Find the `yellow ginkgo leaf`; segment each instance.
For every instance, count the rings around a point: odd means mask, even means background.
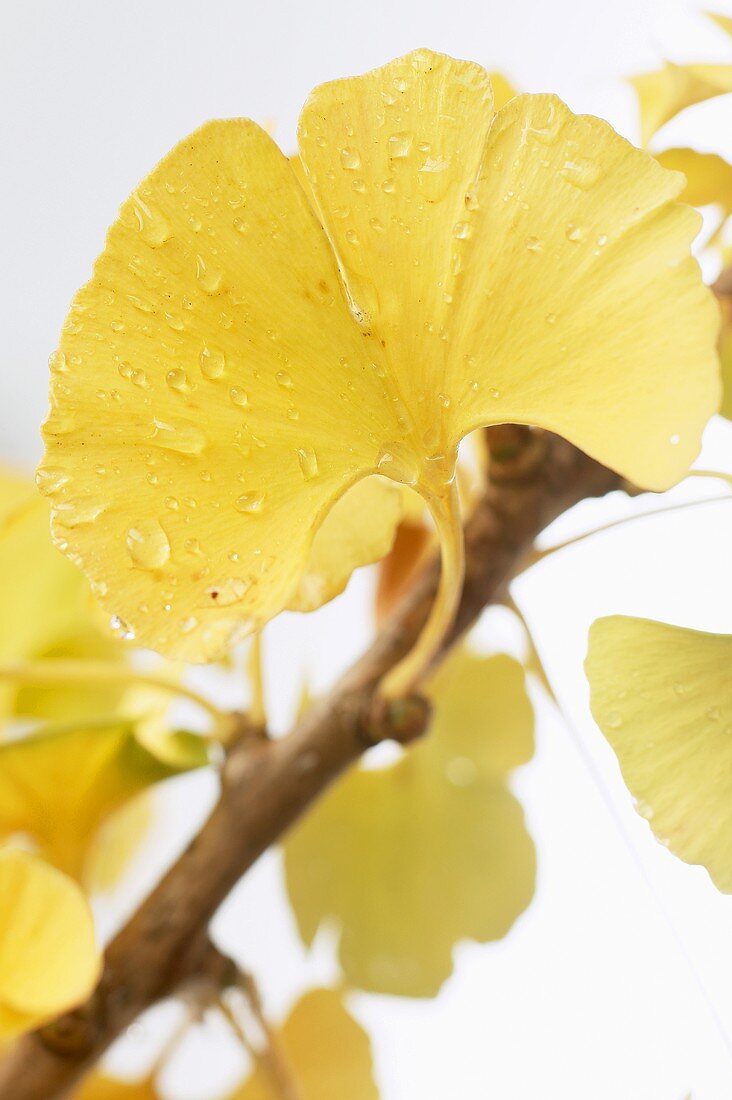
[[[464,435],[483,424],[517,420],[554,430],[645,488],[662,489],[681,478],[698,449],[701,430],[718,403],[715,307],[689,251],[699,215],[674,202],[684,184],[595,118],[576,116],[551,95],[516,96],[495,114],[486,71],[422,49],[366,75],[316,88],[299,121],[300,155],[310,189],[307,195],[288,160],[259,126],[245,120],[211,122],[174,148],[125,204],[89,281],[73,303],[54,362],[41,487],[52,498],[55,541],[83,568],[107,611],[143,644],[194,661],[208,660],[296,600],[316,532],[336,502],[361,479],[376,472],[415,487],[431,506],[444,548],[443,586],[418,656],[401,673],[401,688],[426,664],[455,608],[462,574],[454,478],[456,447]],[[358,564],[349,545],[344,567]]]
[[[156,1089],[154,1082],[148,1077],[139,1081],[125,1081],[111,1077],[103,1073],[93,1073],[84,1083],[78,1091],[73,1094],[73,1100],[159,1100],[160,1094]]]
[[[122,655],[120,644],[103,637],[95,625],[95,611],[83,578],[55,548],[50,538],[48,505],[39,496],[30,478],[0,469],[0,574],[4,579],[2,599],[0,603],[0,663],[55,656],[93,656],[107,659]],[[0,682],[0,716],[10,713],[67,718],[73,713],[82,718],[95,708],[108,713],[119,697],[119,688],[92,689],[87,695],[77,689],[18,689]]]
[[[718,64],[697,64],[679,65],[666,61],[662,69],[650,73],[638,75],[630,80],[638,96],[641,126],[641,140],[645,146],[659,129],[683,110],[714,97],[732,92],[732,65]]]
[[[0,745],[0,836],[29,835],[52,863],[76,878],[82,878],[86,856],[100,825],[110,813],[137,793],[157,782],[206,763],[206,750],[201,739],[185,733],[167,735],[179,757],[173,764],[155,755],[140,743],[130,722],[115,720],[105,727],[97,724],[43,732]]]
[[[344,590],[354,568],[380,560],[391,549],[403,509],[401,493],[379,478],[366,478],[336,502],[314,537],[305,571],[301,576],[295,596],[290,600],[289,609],[299,611],[313,611]]]
[[[0,850],[0,1037],[7,1037],[35,1026],[82,1001],[89,994],[97,979],[100,965],[90,909],[78,886],[66,875],[37,858],[20,851]]]
[[[302,996],[277,1034],[278,1047],[296,1086],[298,1100],[378,1100],[378,1091],[373,1077],[370,1041],[367,1034],[348,1012],[340,993],[327,989],[313,989]],[[283,1095],[264,1067],[256,1068],[248,1080],[233,1093],[229,1100],[278,1100]]]
[[[727,216],[732,208],[732,165],[716,154],[699,152],[693,149],[681,147],[669,149],[657,154],[656,159],[667,169],[683,172],[686,176],[687,184],[682,196],[684,200],[694,206],[719,205]]]
[[[592,694],[592,714],[618,757],[624,780],[657,837],[685,862],[705,865],[718,889],[732,894],[732,636],[703,633],[641,619],[617,616],[597,620],[592,626],[586,668]]]
[[[530,901],[534,889],[535,855],[520,806],[505,784],[510,770],[530,758],[533,747],[533,718],[520,664],[505,655],[483,658],[459,650],[436,676],[428,689],[436,710],[427,740],[411,748],[395,765],[379,770],[358,769],[344,778],[309,814],[284,842],[287,889],[303,940],[310,945],[322,922],[335,921],[340,928],[339,960],[348,984],[367,990],[410,996],[434,996],[451,972],[453,947],[464,938],[485,942],[502,938]]]
[[[495,110],[498,110],[515,97],[518,93],[513,85],[501,72],[494,72],[489,73],[493,96],[493,106]]]
[[[83,880],[85,888],[90,895],[110,891],[117,885],[140,848],[154,820],[153,798],[150,791],[145,791],[123,804],[102,821],[89,845],[83,865]]]
[[[711,19],[726,33],[732,36],[732,16],[726,15],[722,13],[712,12],[708,12],[707,15]]]

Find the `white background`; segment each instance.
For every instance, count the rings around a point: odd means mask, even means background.
[[[434,1003],[357,996],[352,1008],[371,1031],[385,1100],[554,1100],[724,1100],[732,1095],[732,901],[715,893],[704,871],[675,862],[634,814],[611,755],[589,717],[581,667],[588,625],[598,614],[623,611],[704,628],[732,631],[729,571],[732,508],[717,504],[633,525],[583,544],[528,575],[515,589],[572,723],[570,727],[542,706],[537,757],[516,780],[540,854],[536,901],[502,944],[458,947],[455,976]],[[30,466],[39,456],[38,425],[45,411],[46,364],[72,293],[86,278],[120,202],[169,146],[209,117],[247,115],[271,127],[286,149],[293,148],[296,115],[312,85],[365,70],[420,44],[499,67],[523,89],[557,91],[575,109],[604,115],[631,138],[638,137],[634,101],[621,76],[655,66],[664,54],[680,60],[732,60],[732,45],[688,4],[667,0],[545,0],[452,0],[439,4],[418,1],[200,2],[3,1],[0,47],[0,350],[0,459]],[[310,979],[330,977],[326,951],[306,962],[280,894],[276,854],[263,861],[219,916],[217,933],[258,974],[275,1017]],[[287,617],[268,636],[269,682],[277,722],[284,724],[304,652],[312,675],[323,684],[361,648],[368,633],[370,577],[358,576],[343,601],[308,619]],[[224,1086],[238,1070],[230,1045],[212,1023],[179,1053],[165,1078],[171,1097],[202,1100],[205,1081]],[[667,129],[665,137],[732,154],[729,99],[701,107]],[[556,529],[556,538],[650,504],[644,500],[586,506]],[[730,431],[713,424],[704,461],[732,467]],[[186,815],[191,797],[206,797],[198,780],[168,795],[169,807]],[[503,619],[484,623],[479,638],[489,646],[511,632]],[[675,491],[678,496],[722,493],[720,486],[695,484]],[[140,1044],[157,1030],[151,1022],[131,1037]],[[208,1053],[214,1041],[219,1055],[213,1068]]]

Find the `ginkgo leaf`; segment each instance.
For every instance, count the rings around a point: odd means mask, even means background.
[[[52,863],[78,879],[83,875],[85,858],[99,826],[110,813],[140,791],[179,772],[204,765],[208,759],[203,741],[188,734],[167,734],[175,764],[162,759],[140,743],[134,727],[128,722],[113,719],[106,727],[96,724],[43,732],[0,745],[0,836],[28,834]]]
[[[48,505],[38,494],[31,480],[6,470],[0,470],[0,574],[4,579],[2,599],[0,603],[0,663],[55,656],[93,656],[106,659],[122,656],[119,643],[104,638],[95,625],[96,613],[83,577],[54,547],[50,538]],[[120,695],[118,687],[86,690],[58,688],[47,689],[25,688],[19,691],[11,685],[0,682],[0,716],[9,712],[31,715],[67,718],[73,713],[80,718],[98,708],[97,712],[109,712]]]
[[[500,72],[493,71],[489,74],[492,89],[494,110],[498,110],[518,94],[512,83]]]
[[[679,65],[666,61],[662,69],[650,73],[638,75],[630,80],[638,96],[641,126],[641,140],[645,146],[659,129],[683,110],[714,97],[732,92],[732,65],[718,64],[695,64]]]
[[[103,1073],[92,1073],[78,1091],[73,1094],[73,1100],[159,1100],[160,1096],[152,1079],[147,1077],[139,1081],[125,1081],[111,1077]]]
[[[289,609],[297,611],[309,611],[317,609],[344,589],[354,569],[379,560],[391,549],[402,512],[402,496],[396,489],[377,478],[366,478],[336,502],[317,531],[313,540],[306,568],[300,579],[296,595],[289,601]]]
[[[89,994],[98,977],[100,963],[90,909],[80,889],[69,877],[35,857],[21,851],[1,850],[0,855],[0,1037],[14,1035],[37,1025],[80,1002]]]
[[[483,658],[460,650],[436,676],[428,691],[436,709],[427,739],[409,750],[395,765],[378,770],[359,769],[349,774],[317,804],[284,842],[286,885],[303,941],[310,945],[322,923],[335,921],[340,929],[339,956],[345,979],[353,986],[372,991],[413,996],[434,996],[451,972],[453,947],[464,938],[485,942],[502,938],[533,896],[536,855],[518,803],[505,784],[510,770],[530,759],[533,747],[533,718],[520,664],[505,655]]]
[[[154,810],[151,791],[146,790],[125,803],[102,820],[88,847],[83,866],[83,884],[89,894],[104,893],[114,889],[128,869],[149,831],[154,819]]]
[[[731,894],[732,888],[732,636],[703,633],[642,619],[614,616],[596,621],[591,628],[586,670],[590,684],[592,713],[617,756],[625,782],[656,836],[685,862],[705,865],[718,889]]]
[[[726,217],[732,209],[732,165],[716,154],[699,152],[693,149],[680,147],[669,149],[655,155],[656,159],[667,169],[683,172],[687,179],[686,187],[682,195],[684,200],[694,206],[716,205],[721,206]]]
[[[323,988],[310,990],[301,997],[280,1029],[276,1032],[278,1048],[285,1060],[290,1074],[296,1085],[298,1100],[378,1100],[378,1091],[373,1078],[371,1048],[368,1035],[349,1013],[339,992]],[[257,1067],[248,1080],[233,1093],[228,1100],[278,1100],[282,1095],[263,1067]]]
[[[706,12],[708,17],[727,34],[732,36],[732,17],[723,13],[711,12]]]
[[[124,631],[162,652],[196,661],[212,659],[243,633],[259,628],[296,598],[316,531],[337,500],[360,479],[377,472],[418,488],[439,519],[445,545],[457,527],[452,483],[457,443],[479,425],[515,420],[555,430],[644,488],[662,489],[680,479],[697,453],[702,427],[719,402],[715,307],[689,251],[699,216],[674,202],[684,184],[597,119],[576,116],[552,96],[515,96],[495,115],[488,76],[480,67],[421,50],[365,75],[316,88],[300,117],[300,155],[312,194],[302,189],[288,160],[259,126],[244,119],[209,123],[172,150],[125,204],[90,279],[73,303],[54,362],[41,484],[52,500],[55,541],[87,573],[102,604]],[[443,576],[460,581],[456,553]],[[446,622],[454,594],[438,608]]]

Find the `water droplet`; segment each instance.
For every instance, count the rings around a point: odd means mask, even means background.
[[[255,491],[251,491],[243,494],[236,499],[235,506],[238,511],[249,514],[259,514],[262,510],[264,498],[264,493]]]
[[[557,319],[557,315],[554,313],[547,314],[545,319],[547,324],[552,325],[556,323]]]
[[[419,479],[419,469],[417,461],[413,453],[402,444],[397,442],[388,444],[382,448],[377,461],[377,468],[380,473],[404,484],[415,485]]]
[[[157,520],[145,520],[128,530],[126,538],[126,544],[129,555],[134,565],[139,568],[146,570],[157,570],[163,567],[168,561],[170,557],[170,545],[167,535]]]
[[[418,170],[421,173],[443,173],[450,167],[450,159],[446,157],[427,157],[423,164]]]
[[[229,392],[229,396],[232,403],[233,404],[238,407],[246,407],[248,404],[248,395],[244,390],[238,387],[232,387]]]
[[[58,467],[50,467],[42,466],[36,471],[35,478],[36,487],[45,495],[51,495],[61,490],[70,480],[70,475],[62,469]]]
[[[390,158],[395,159],[402,158],[408,156],[412,145],[413,135],[408,132],[399,132],[390,136],[387,143],[388,147],[388,154]]]
[[[281,370],[276,373],[275,377],[278,384],[284,388],[289,389],[293,387],[293,381],[290,375],[285,370]]]
[[[607,244],[608,238],[606,234],[602,234],[597,237],[597,245],[601,248]]]
[[[228,578],[223,581],[208,587],[205,594],[207,598],[206,605],[213,603],[217,606],[223,607],[231,605],[242,600],[251,586],[250,583],[241,578]]]
[[[448,761],[445,769],[447,778],[452,785],[459,787],[467,787],[473,784],[477,777],[477,769],[473,761],[467,757],[460,756],[455,757]]]
[[[131,627],[122,619],[117,615],[113,615],[110,620],[110,628],[115,634],[124,640],[134,640],[135,634]]]
[[[543,248],[543,242],[538,238],[534,236],[529,236],[524,243],[527,250],[533,253],[541,252]]]
[[[606,724],[609,729],[619,729],[622,725],[623,720],[620,712],[614,710],[607,713]]]
[[[583,239],[584,231],[580,227],[570,223],[565,232],[565,236],[568,241],[574,242],[578,242]]]
[[[182,454],[193,455],[200,455],[206,446],[207,440],[202,430],[196,425],[188,423],[182,423],[174,425],[161,421],[155,418],[152,443],[162,449]]]
[[[318,460],[315,451],[311,448],[297,448],[296,451],[301,471],[305,481],[309,481],[317,477],[319,471],[318,466]]]
[[[465,207],[470,211],[477,211],[479,208],[479,201],[476,191],[471,190],[465,193]]]
[[[55,373],[64,373],[68,371],[68,364],[66,356],[63,352],[57,350],[51,354],[48,361],[48,365],[51,371]]]
[[[589,158],[581,157],[574,160],[567,160],[559,174],[574,186],[583,190],[591,188],[599,179],[601,172],[599,164]]]
[[[382,182],[382,190],[386,193],[393,193],[395,190],[395,182],[393,178],[388,178]]]
[[[464,221],[456,223],[453,229],[453,236],[458,239],[466,239],[470,237],[472,229],[469,223]]]
[[[221,377],[224,373],[226,362],[224,353],[215,348],[205,344],[199,356],[199,363],[201,372],[204,377],[209,380],[215,380]]]
[[[358,170],[361,166],[361,160],[359,152],[353,148],[348,147],[341,149],[340,155],[341,165],[345,170],[354,171]]]
[[[137,192],[132,197],[134,211],[136,216],[138,230],[142,239],[153,248],[159,247],[172,236],[172,230],[168,221],[158,209],[144,202]]]
[[[192,389],[186,372],[179,368],[173,368],[166,374],[166,382],[170,389],[176,392],[183,393],[188,393]]]
[[[680,443],[680,439],[681,439],[680,435],[675,433],[671,435],[669,441],[672,446],[676,446]]]
[[[199,255],[196,258],[196,277],[201,288],[206,294],[213,295],[220,293],[223,285],[223,272],[218,268],[205,261],[203,257]]]

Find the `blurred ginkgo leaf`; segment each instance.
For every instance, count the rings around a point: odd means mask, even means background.
[[[425,741],[413,747],[393,765],[379,770],[357,769],[340,782],[311,812],[284,843],[287,888],[303,941],[310,944],[323,921],[336,921],[341,931],[339,958],[346,980],[353,986],[372,991],[414,996],[434,996],[451,972],[453,947],[462,938],[485,942],[502,938],[530,901],[534,889],[535,851],[524,825],[522,809],[506,785],[509,770],[529,760],[533,750],[533,716],[520,664],[506,655],[479,657],[461,649],[433,679],[429,690],[435,709],[433,725]]]
[[[373,1077],[370,1041],[367,1034],[348,1012],[340,993],[327,989],[315,989],[306,993],[298,1002],[277,1034],[279,1053],[285,1060],[295,1086],[298,1100],[377,1100],[378,1092]],[[279,1100],[283,1094],[271,1080],[264,1065],[259,1065],[246,1082],[231,1096],[229,1100]]]
[[[300,579],[297,590],[289,605],[292,611],[314,611],[344,590],[353,571],[360,566],[378,561],[391,549],[402,512],[402,495],[397,487],[389,484],[385,479],[370,477],[358,483],[336,502],[315,535],[310,551],[306,568]]]
[[[590,684],[592,713],[617,756],[625,782],[658,839],[684,861],[705,866],[719,890],[732,893],[732,645],[732,636],[703,633],[642,619],[614,616],[597,620],[591,628],[586,670]]]
[[[714,97],[732,92],[732,64],[694,64],[678,65],[667,61],[661,69],[634,77],[630,81],[637,94],[639,106],[642,143],[647,144],[660,128],[685,109]]]
[[[6,849],[0,852],[0,1037],[7,1037],[36,1026],[84,999],[92,989],[100,971],[91,912],[77,884],[65,874],[36,857],[24,852]]]
[[[77,879],[82,878],[86,856],[101,823],[117,808],[140,791],[179,772],[202,766],[207,762],[207,753],[202,739],[184,733],[166,735],[175,764],[155,754],[138,739],[134,726],[128,722],[113,719],[110,724],[54,728],[0,745],[0,835],[7,837],[17,834],[29,835],[52,863]]]
[[[713,153],[699,152],[693,149],[684,147],[674,147],[654,155],[665,168],[682,172],[686,175],[687,183],[682,196],[683,200],[694,206],[716,205],[722,208],[723,213],[726,218],[732,209],[732,166],[723,158]]]
[[[49,658],[69,658],[122,659],[122,644],[101,632],[99,617],[91,599],[85,577],[51,544],[49,508],[29,478],[0,469],[0,574],[5,580],[0,608],[0,663]],[[63,720],[110,712],[121,696],[120,685],[88,686],[25,686],[19,689],[10,684],[0,682],[0,716],[14,714]]]

